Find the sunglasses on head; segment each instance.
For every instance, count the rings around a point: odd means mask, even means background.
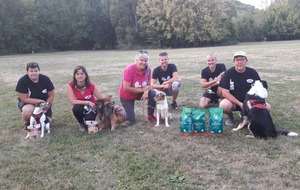
[[[147,54],[148,56],[148,51],[144,50],[140,50],[139,49],[138,54]]]
[[[38,63],[35,62],[31,62],[26,65],[29,67],[35,67],[39,66]]]

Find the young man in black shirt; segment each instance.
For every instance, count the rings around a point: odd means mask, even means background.
[[[201,70],[201,86],[205,91],[202,96],[199,103],[199,107],[202,109],[208,108],[210,103],[218,103],[218,99],[222,97],[220,88],[218,88],[221,79],[226,69],[226,66],[222,63],[218,63],[217,65],[217,60],[216,56],[212,53],[206,56],[208,57],[206,58],[208,66]]]
[[[171,63],[169,63],[169,60],[167,52],[163,52],[159,54],[159,56],[160,66],[156,67],[153,71],[151,83],[151,87],[165,92],[167,96],[171,96],[173,97],[173,101],[172,105],[171,105],[174,110],[178,109],[177,102],[176,102],[179,92],[180,86],[179,77],[176,65]]]

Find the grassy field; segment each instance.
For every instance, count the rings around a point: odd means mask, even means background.
[[[171,128],[156,127],[152,124],[148,123],[143,115],[143,107],[141,102],[136,102],[137,124],[128,128],[119,128],[113,132],[106,130],[90,135],[80,132],[66,95],[66,85],[72,78],[73,69],[77,65],[83,65],[87,68],[92,80],[104,94],[111,94],[116,102],[120,104],[117,92],[121,79],[124,67],[133,62],[136,51],[77,51],[23,55],[1,56],[0,61],[1,70],[0,103],[0,151],[0,189],[32,190],[49,189],[68,189],[72,190],[93,189],[123,189],[136,190],[147,189],[151,190],[192,189],[243,189],[247,190],[278,189],[299,189],[300,172],[300,139],[282,136],[276,139],[262,140],[245,138],[246,130],[233,133],[230,127],[224,125],[224,137],[200,136],[186,137],[179,135],[179,118],[182,107],[197,107],[202,91],[200,87],[200,70],[206,66],[205,58],[208,53],[215,52],[218,56],[218,61],[225,63],[227,67],[232,66],[232,56],[235,51],[242,50],[247,52],[249,61],[248,66],[257,69],[262,79],[267,80],[269,84],[269,94],[268,101],[272,106],[271,114],[276,125],[281,128],[291,130],[300,133],[299,101],[300,87],[299,83],[300,63],[300,41],[249,43],[231,46],[184,49],[168,49],[170,61],[177,65],[182,82],[182,88],[178,98],[179,110],[172,110],[173,118],[170,123]],[[29,140],[23,138],[27,135],[22,128],[23,122],[17,106],[15,87],[18,79],[26,73],[25,66],[28,61],[36,61],[40,63],[42,73],[48,75],[52,80],[56,89],[56,95],[53,107],[53,113],[52,133],[41,140],[37,139]],[[150,64],[152,68],[159,65],[158,60],[158,53],[163,50],[154,50],[150,49]]]

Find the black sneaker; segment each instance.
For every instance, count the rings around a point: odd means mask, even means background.
[[[28,125],[29,127],[30,123],[25,123],[23,126],[25,130],[28,130]]]
[[[83,132],[87,130],[88,128],[88,127],[85,123],[81,123],[83,124],[80,124],[79,129],[82,133]]]
[[[125,128],[133,125],[133,122],[127,120],[125,121],[118,126],[123,127]]]
[[[178,108],[176,101],[175,101],[171,104],[172,108],[172,109],[177,110]]]
[[[234,119],[233,115],[229,115],[225,121],[225,124],[229,126],[232,126],[234,123]]]

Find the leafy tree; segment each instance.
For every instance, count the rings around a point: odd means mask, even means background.
[[[114,29],[115,34],[117,39],[117,46],[120,48],[130,48],[134,47],[137,43],[137,41],[138,35],[137,37],[138,30],[137,19],[136,10],[137,0],[102,0],[102,4],[107,8],[105,9],[110,11],[108,13],[109,15],[111,24]]]
[[[255,19],[255,15],[245,11],[238,11],[236,17],[233,18],[233,23],[235,24],[238,36],[237,39],[238,41],[243,42],[256,41],[262,39],[261,37],[262,35],[260,34],[261,30],[257,24],[256,20]]]
[[[2,1],[4,0],[0,0],[0,51],[6,48],[6,45],[9,37],[8,33],[9,33],[8,31],[10,27],[7,25],[9,25],[9,21],[5,15],[6,15],[6,7],[4,2]]]
[[[16,48],[20,48],[19,41],[24,39],[19,35],[24,35],[24,32],[20,26],[22,25],[21,19],[22,20],[23,20],[25,15],[23,4],[21,0],[13,0],[15,1],[7,0],[0,0],[0,27],[1,25],[0,32],[0,43],[1,52],[14,52]]]
[[[299,11],[295,10],[288,1],[284,0],[279,0],[272,4],[269,8],[266,15],[266,21],[265,28],[267,39],[272,40],[288,40],[295,39],[295,37],[299,36],[300,31],[299,30],[300,23],[299,18]]]
[[[208,43],[221,41],[229,36],[229,32],[225,25],[227,19],[226,12],[225,1],[209,0],[141,0],[138,5],[137,10],[139,18],[139,23],[142,27],[143,31],[144,32],[140,34],[143,35],[148,39],[154,36],[146,36],[149,34],[159,34],[155,40],[154,38],[155,43],[159,42],[159,44],[174,47],[185,47],[192,46],[196,43]]]
[[[252,6],[244,4],[237,0],[53,0],[49,1],[37,0],[0,0],[0,53],[23,53],[35,51],[53,51],[87,49],[130,48],[148,45],[155,47],[184,47],[233,43],[237,41],[257,41],[266,36],[268,40],[287,40],[300,38],[300,0],[274,0],[269,8],[259,10]],[[265,0],[260,0],[263,4]]]

